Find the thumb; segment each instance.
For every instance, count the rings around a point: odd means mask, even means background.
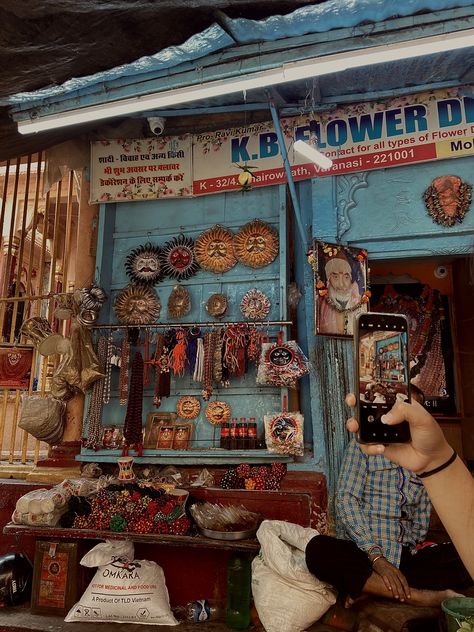
[[[401,401],[397,401],[389,412],[381,417],[381,422],[387,425],[395,425],[407,420],[412,428],[425,428],[430,427],[436,423],[431,415],[422,405],[415,401],[411,403]]]

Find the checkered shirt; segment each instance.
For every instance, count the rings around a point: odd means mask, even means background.
[[[413,473],[393,463],[383,456],[368,456],[363,453],[354,438],[347,447],[339,477],[336,495],[336,515],[338,523],[338,536],[352,540],[366,553],[375,545],[380,546],[386,558],[398,568],[403,545],[414,549],[416,545],[424,540],[429,526],[431,506],[427,493],[419,478]]]

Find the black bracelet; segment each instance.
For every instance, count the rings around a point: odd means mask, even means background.
[[[425,478],[435,474],[443,470],[453,463],[457,457],[457,453],[453,448],[453,452],[449,459],[444,463],[437,467],[431,470],[421,473],[417,474],[419,478]]]

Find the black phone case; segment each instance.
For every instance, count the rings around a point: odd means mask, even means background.
[[[365,444],[373,444],[403,443],[410,441],[410,433],[408,421],[394,426],[384,425],[380,420],[381,416],[390,410],[397,396],[396,381],[392,386],[391,390],[395,392],[395,397],[388,386],[384,403],[378,403],[367,401],[361,401],[360,351],[361,337],[361,332],[366,333],[372,331],[377,331],[391,333],[406,333],[405,350],[400,349],[400,354],[404,355],[403,362],[405,379],[402,385],[402,390],[406,390],[407,401],[410,401],[408,320],[403,315],[367,312],[359,315],[355,320],[354,337],[354,371],[356,403],[356,415],[359,425],[358,442]],[[374,330],[367,328],[360,329],[363,322],[367,325],[372,324]],[[383,386],[385,382],[381,381],[378,386]]]

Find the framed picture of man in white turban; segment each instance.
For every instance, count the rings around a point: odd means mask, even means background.
[[[351,337],[353,333],[353,323],[357,314],[368,311],[370,292],[368,288],[368,254],[366,250],[314,240],[312,250],[309,254],[309,259],[314,271],[315,323],[315,333],[338,337]]]

